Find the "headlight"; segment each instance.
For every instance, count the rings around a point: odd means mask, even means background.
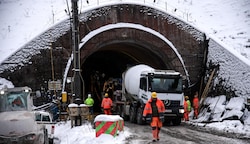
[[[36,134],[30,134],[26,136],[25,135],[25,139],[29,141],[32,141],[36,139]]]
[[[5,93],[2,89],[0,92],[1,96],[2,95]]]
[[[184,109],[179,109],[179,113],[184,113]]]

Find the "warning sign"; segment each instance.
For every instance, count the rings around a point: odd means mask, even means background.
[[[61,81],[57,80],[59,81],[49,81],[48,84],[48,89],[51,90],[61,90]]]

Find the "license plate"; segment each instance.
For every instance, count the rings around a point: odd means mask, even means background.
[[[165,112],[170,113],[172,112],[171,108],[170,110],[165,110]]]

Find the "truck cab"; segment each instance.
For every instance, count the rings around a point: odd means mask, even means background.
[[[175,125],[179,125],[183,116],[184,110],[184,106],[183,108],[184,102],[183,82],[183,78],[180,73],[173,70],[161,70],[155,69],[147,65],[141,64],[127,69],[123,74],[122,94],[122,98],[125,102],[124,107],[119,108],[120,114],[124,119],[128,119],[132,122],[138,123],[139,124],[143,124],[142,117],[143,112],[145,104],[151,97],[151,92],[157,92],[157,98],[163,101],[166,109],[165,114],[164,112],[165,121],[171,122]]]
[[[15,88],[5,88],[1,90],[0,91],[0,123],[1,127],[0,132],[0,144],[12,143],[29,144],[41,144],[46,142],[46,136],[44,132],[45,128],[44,127],[37,124],[35,120],[35,115],[32,111],[33,105],[33,101],[31,95],[31,89],[28,87],[17,87]]]
[[[165,118],[165,120],[170,122],[171,120],[174,125],[178,125],[181,123],[181,119],[183,116],[184,110],[183,106],[184,102],[184,95],[183,90],[182,77],[180,73],[172,70],[155,70],[152,72],[146,72],[141,74],[140,82],[139,97],[145,103],[151,98],[151,94],[152,92],[156,92],[157,93],[157,97],[163,101],[166,110],[164,114]]]

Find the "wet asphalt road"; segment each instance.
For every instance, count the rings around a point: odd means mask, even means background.
[[[190,125],[186,123],[180,123],[182,124],[178,126],[168,125],[163,126],[163,127],[160,133],[160,141],[158,142],[153,142],[156,144],[250,144],[250,138],[247,138],[239,135],[228,133],[224,133],[213,130],[206,129],[201,127],[195,127]],[[129,144],[148,144],[152,143],[152,138],[151,127],[148,125],[141,125],[133,124],[129,122],[125,121],[125,126],[128,127],[130,132],[133,133],[130,137],[126,139],[126,143]]]

